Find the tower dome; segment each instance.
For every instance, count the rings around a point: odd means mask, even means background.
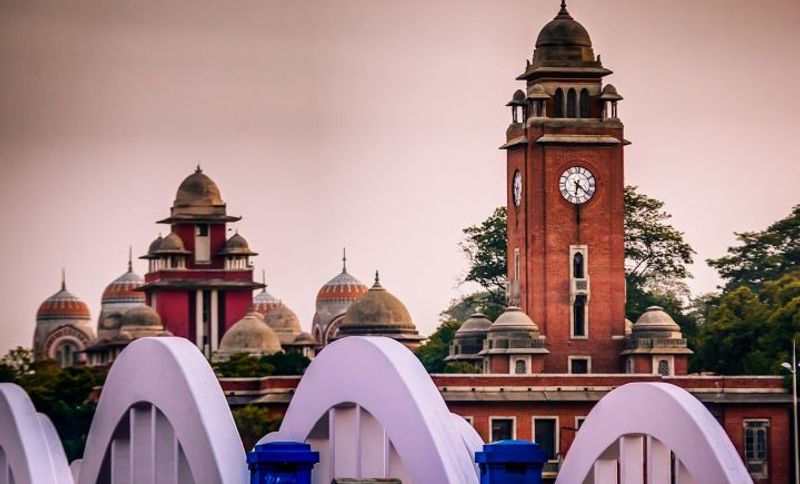
[[[237,232],[233,236],[228,239],[220,252],[220,255],[231,255],[252,256],[259,255],[250,249],[247,240]]]
[[[282,303],[278,303],[277,305],[267,312],[263,318],[266,323],[276,334],[280,340],[281,344],[291,343],[302,331],[298,316],[289,307]]]
[[[450,347],[449,356],[444,359],[447,361],[461,361],[471,363],[479,370],[481,366],[482,358],[479,354],[483,348],[484,342],[487,336],[488,331],[492,325],[491,320],[483,314],[478,312],[473,314],[465,321],[461,325],[454,335],[453,341]]]
[[[542,372],[544,363],[543,356],[550,353],[546,347],[544,339],[540,337],[538,327],[532,320],[521,308],[511,306],[506,309],[495,321],[489,329],[482,349],[478,354],[484,358],[484,371],[488,373],[500,373],[523,374],[538,373]]]
[[[220,191],[216,183],[201,170],[199,165],[194,173],[185,178],[178,188],[171,212],[171,216],[159,223],[204,222],[226,222],[239,220],[239,217],[231,217],[226,214],[226,205],[222,199]]]
[[[360,297],[367,293],[368,287],[349,273],[346,266],[346,252],[343,251],[341,272],[327,282],[319,289],[316,299],[316,310],[312,325],[312,334],[320,344],[325,345],[335,337],[342,318],[352,303]]]
[[[595,57],[590,36],[587,30],[569,14],[563,0],[560,9],[556,17],[545,25],[538,34],[532,60],[528,65],[525,73],[517,78],[534,82],[539,78],[548,78],[558,75],[562,77],[589,77],[604,76],[612,72],[602,67],[599,57]]]
[[[94,331],[88,306],[80,299],[67,290],[65,280],[62,274],[61,290],[45,300],[39,307],[36,314],[36,328],[34,334],[33,348],[38,357],[53,359],[63,366],[79,363],[82,358],[79,354],[89,343],[94,337]]]
[[[345,314],[339,327],[339,337],[352,336],[386,336],[397,340],[413,349],[419,345],[423,337],[419,336],[418,332],[405,305],[395,296],[389,292],[380,284],[379,276],[376,270],[375,284],[365,294],[352,303]]]
[[[162,239],[158,247],[153,253],[157,255],[172,254],[189,254],[190,252],[186,250],[183,241],[178,234],[172,232]]]
[[[121,321],[121,328],[142,327],[163,327],[161,319],[157,312],[149,306],[145,305],[143,305],[130,309],[123,314]]]
[[[174,208],[185,207],[208,207],[224,205],[219,188],[213,180],[204,173],[198,165],[194,173],[185,178],[178,188],[173,206]]]
[[[658,306],[649,306],[646,310],[637,320],[634,324],[632,330],[632,336],[639,338],[682,338],[681,329],[669,314],[664,311],[662,307]]]
[[[56,320],[90,320],[90,313],[86,303],[71,293],[66,288],[63,283],[61,290],[46,299],[39,307],[37,311],[36,318],[38,323]]]
[[[227,357],[236,353],[248,353],[257,355],[272,354],[282,350],[278,336],[265,322],[264,318],[257,312],[251,311],[227,330],[221,340],[219,348],[220,356]]]
[[[101,300],[101,309],[98,321],[98,339],[108,339],[113,337],[120,325],[123,313],[132,308],[145,305],[146,299],[144,292],[135,290],[145,283],[144,278],[133,271],[131,258],[129,254],[128,270],[109,284],[103,292]]]
[[[145,296],[143,292],[134,290],[145,283],[143,277],[133,272],[132,263],[129,256],[128,266],[128,270],[123,274],[114,280],[104,289],[101,300],[101,305],[118,304],[145,304]]]
[[[281,304],[280,300],[267,291],[267,286],[265,272],[266,271],[262,270],[262,290],[253,297],[253,306],[254,310],[264,316],[271,310]]]

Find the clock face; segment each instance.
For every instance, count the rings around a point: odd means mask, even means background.
[[[522,175],[518,169],[514,174],[512,182],[513,197],[514,203],[518,208],[521,204],[522,198],[523,183],[522,185]]]
[[[561,176],[559,182],[559,189],[564,199],[571,203],[578,205],[588,202],[594,195],[596,188],[596,181],[592,173],[586,168],[577,166],[573,166],[564,171]]]

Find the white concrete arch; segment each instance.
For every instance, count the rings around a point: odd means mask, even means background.
[[[264,437],[261,442],[284,440],[307,441],[321,453],[321,462],[314,470],[314,482],[330,482],[332,477],[385,477],[375,474],[375,469],[380,468],[391,477],[402,477],[404,483],[459,483],[478,484],[472,454],[482,442],[473,429],[459,425],[447,408],[437,388],[415,355],[402,344],[386,337],[347,337],[329,344],[309,366],[299,384],[284,418],[280,431]],[[328,442],[328,448],[319,448],[321,442]],[[376,447],[382,448],[383,452],[375,452]]]
[[[753,482],[740,457],[724,430],[702,403],[682,388],[664,383],[630,383],[617,388],[602,399],[590,412],[576,436],[557,477],[556,484],[571,484],[585,482],[616,483],[618,471],[622,483],[644,483],[643,464],[645,452],[647,456],[647,482],[654,484],[669,483],[673,474],[679,483],[728,484],[743,484]],[[676,464],[671,468],[671,453],[675,455]]]
[[[223,393],[211,368],[196,346],[182,337],[150,337],[137,340],[127,346],[112,366],[102,392],[88,437],[84,457],[79,466],[78,484],[94,484],[109,477],[115,483],[143,483],[180,482],[241,484],[249,479],[243,447]]]
[[[0,383],[0,484],[38,484],[42,483],[65,484],[72,484],[72,478],[63,448],[51,421],[44,414],[38,414],[28,396],[23,389],[13,383]]]

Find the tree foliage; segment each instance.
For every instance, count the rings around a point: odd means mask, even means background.
[[[441,323],[435,332],[429,337],[427,341],[414,352],[429,373],[475,373],[478,371],[471,365],[455,362],[445,362],[444,359],[448,356],[450,346],[454,338],[455,333],[462,323],[456,320],[448,320]]]
[[[505,207],[497,207],[490,216],[478,225],[470,226],[462,230],[466,238],[459,246],[467,258],[470,267],[463,280],[474,282],[480,285],[486,294],[485,304],[505,306],[507,277],[506,271],[507,231],[507,215]]]
[[[278,415],[271,415],[267,409],[253,404],[234,408],[231,411],[238,431],[242,440],[244,447],[248,450],[253,448],[258,440],[268,433],[278,430],[282,420],[282,416]]]
[[[96,404],[89,396],[94,388],[103,385],[107,372],[102,368],[79,366],[61,368],[51,361],[34,362],[32,350],[17,348],[8,353],[0,362],[0,382],[8,382],[15,383],[23,388],[31,399],[37,411],[44,413],[51,419],[62,441],[68,459],[73,460],[82,456],[86,438],[93,417]]]
[[[625,214],[625,242],[626,276],[629,286],[635,286],[644,291],[658,289],[662,292],[671,291],[685,279],[691,276],[687,268],[693,261],[694,250],[685,241],[682,233],[669,223],[671,215],[664,210],[664,202],[647,196],[638,192],[636,186],[626,186],[624,192]]]
[[[716,259],[710,259],[706,262],[718,271],[726,282],[724,290],[728,291],[742,285],[758,290],[764,282],[777,279],[781,276],[800,267],[800,205],[796,205],[788,216],[772,224],[763,231],[736,233],[738,245],[728,248],[726,256]]]
[[[695,358],[696,366],[722,374],[781,374],[780,362],[791,360],[791,341],[800,335],[800,270],[783,275],[775,280],[762,282],[762,289],[758,292],[747,285],[741,285],[722,295],[717,304],[710,307],[707,321],[701,326]]]
[[[222,377],[232,378],[237,377],[261,377],[275,375],[302,375],[310,362],[308,358],[297,352],[288,352],[284,353],[276,353],[259,357],[244,353],[232,354],[228,360],[215,362],[212,365],[216,374]]]

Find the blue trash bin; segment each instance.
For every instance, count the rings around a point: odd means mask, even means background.
[[[479,464],[481,484],[542,484],[542,471],[546,458],[539,445],[532,442],[521,440],[507,440],[484,445],[483,451],[476,452],[475,461]]]
[[[251,476],[250,484],[310,484],[313,466],[320,461],[319,452],[312,451],[309,444],[294,442],[271,442],[265,444],[257,445],[254,450],[247,453],[247,461]]]

